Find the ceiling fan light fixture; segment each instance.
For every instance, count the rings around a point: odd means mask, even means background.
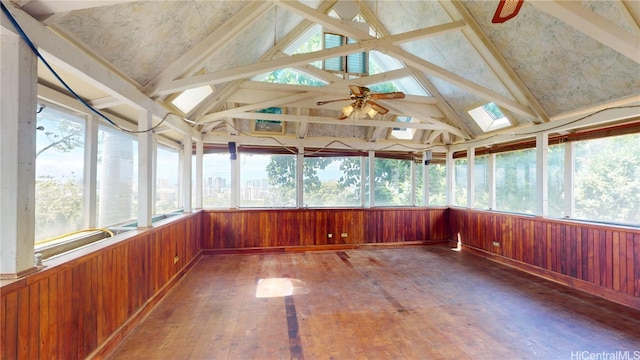
[[[368,106],[368,110],[366,110],[367,115],[371,118],[375,117],[378,113],[378,111],[372,107],[370,106]]]
[[[342,110],[344,117],[349,117],[352,113],[354,110],[354,106],[352,105],[347,105],[342,108]]]

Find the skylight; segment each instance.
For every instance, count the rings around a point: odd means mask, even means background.
[[[185,114],[189,113],[196,106],[209,95],[213,92],[211,86],[206,85],[201,87],[190,89],[184,91],[174,99],[170,102],[175,106],[181,111]]]
[[[393,128],[391,135],[392,136],[398,139],[410,140],[414,137],[415,129],[411,128],[399,127],[397,128]],[[408,116],[398,116],[395,122],[404,123],[408,123],[412,122],[412,118]]]
[[[497,105],[492,102],[490,102],[467,111],[472,118],[484,132],[487,132],[507,127],[511,125],[509,121]]]

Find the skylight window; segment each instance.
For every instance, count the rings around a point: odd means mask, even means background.
[[[393,128],[391,135],[392,136],[398,139],[410,140],[414,138],[415,129],[411,128],[401,127]],[[404,123],[409,123],[413,122],[411,117],[407,116],[398,116],[395,122]]]
[[[500,109],[495,103],[491,102],[467,111],[472,118],[484,132],[492,131],[507,127],[511,125],[510,121],[506,117]]]
[[[213,92],[211,86],[206,85],[201,87],[190,89],[184,91],[174,99],[170,102],[175,106],[181,111],[185,114],[187,114],[209,95]]]

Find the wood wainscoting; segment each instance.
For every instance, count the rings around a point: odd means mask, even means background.
[[[362,244],[382,244],[414,242],[442,242],[451,240],[447,208],[378,208],[374,209],[289,209],[267,210],[205,210],[203,221],[202,248],[205,253],[217,253],[233,249],[252,249],[273,250],[296,247],[305,249],[320,248],[356,247]]]
[[[175,216],[148,230],[133,230],[113,240],[108,239],[46,261],[43,268],[37,272],[13,282],[3,281],[0,296],[0,317],[2,321],[0,332],[0,358],[5,359],[81,359],[102,354],[111,350],[141,319],[164,294],[177,279],[181,277],[200,255],[201,213]]]
[[[640,310],[640,230],[635,229],[511,214],[452,208],[450,214],[451,233],[454,239],[459,237],[464,248],[474,251],[493,260],[507,264],[574,288],[582,290]]]

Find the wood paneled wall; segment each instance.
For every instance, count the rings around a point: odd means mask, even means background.
[[[550,279],[640,309],[640,230],[518,215],[462,209],[450,209],[451,232],[455,240],[459,234],[462,244],[496,259],[507,259],[509,264]]]
[[[132,326],[131,320],[164,291],[172,281],[176,280],[200,253],[201,213],[186,215],[147,231],[135,231],[127,239],[114,242],[107,240],[45,262],[46,268],[1,288],[0,316],[3,322],[0,332],[1,359],[82,359],[97,351],[117,334],[124,337],[123,327]]]
[[[205,211],[203,220],[202,249],[226,249],[332,245],[349,245],[414,241],[444,241],[450,239],[447,208],[378,208],[376,209],[307,209],[273,210],[235,210]],[[341,237],[342,233],[346,233],[347,237]]]

